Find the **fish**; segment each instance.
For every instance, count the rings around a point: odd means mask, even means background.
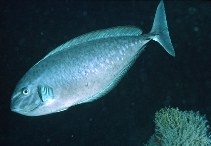
[[[142,29],[134,26],[119,26],[106,29],[98,30],[84,34],[78,37],[72,39],[56,48],[50,52],[42,59],[33,66],[25,73],[16,86],[11,98],[10,105],[11,111],[27,116],[39,116],[46,115],[63,111],[73,106],[94,101],[105,95],[115,87],[121,79],[134,63],[146,46],[146,44],[152,40],[158,42],[171,56],[175,56],[175,52],[170,38],[163,1],[161,0],[157,8],[151,31],[149,33],[143,34]]]

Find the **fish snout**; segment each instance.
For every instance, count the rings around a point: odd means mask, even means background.
[[[18,112],[20,109],[20,105],[19,107],[20,102],[20,98],[19,100],[17,96],[16,97],[12,97],[11,101],[10,106],[11,111]]]

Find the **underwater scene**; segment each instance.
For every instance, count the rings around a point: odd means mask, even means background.
[[[122,0],[108,1],[104,0],[96,1],[52,0],[34,1],[20,0],[22,1],[2,0],[0,4],[0,37],[1,47],[0,51],[1,67],[0,76],[1,80],[0,117],[0,146],[35,146],[39,145],[60,146],[197,146],[211,146],[211,52],[210,47],[211,3],[207,1],[176,1],[164,0],[150,1]]]

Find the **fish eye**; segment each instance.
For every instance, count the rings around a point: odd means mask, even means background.
[[[28,88],[23,88],[22,90],[22,94],[25,95],[29,95],[30,91]]]

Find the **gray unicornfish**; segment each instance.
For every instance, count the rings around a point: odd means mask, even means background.
[[[28,71],[21,79],[17,85],[11,98],[11,110],[20,114],[28,116],[39,116],[63,111],[69,108],[69,107],[83,103],[91,102],[101,97],[113,89],[118,82],[128,70],[146,46],[149,41],[153,40],[159,43],[170,55],[175,56],[174,48],[173,48],[169,34],[163,1],[161,0],[157,8],[151,31],[146,34],[142,34],[142,30],[139,28],[131,26],[120,26],[91,32],[75,38],[63,44],[47,54],[47,55],[32,67]]]

